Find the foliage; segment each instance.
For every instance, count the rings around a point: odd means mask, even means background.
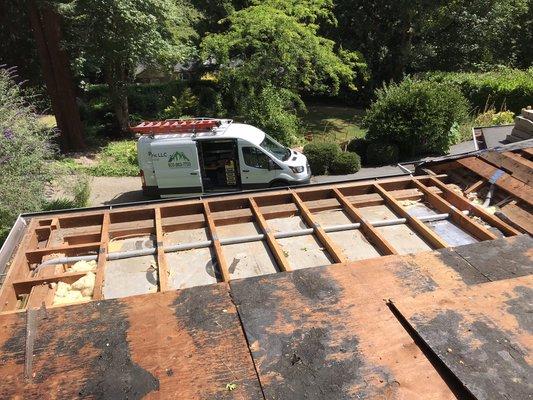
[[[136,140],[111,141],[102,148],[100,152],[95,155],[95,164],[86,165],[78,163],[72,158],[65,157],[57,161],[56,165],[62,173],[74,173],[78,174],[82,173],[93,176],[137,176],[139,172],[137,157]]]
[[[366,155],[366,160],[369,165],[385,165],[396,164],[399,160],[399,150],[397,145],[388,143],[377,142],[373,142],[368,145]]]
[[[194,95],[190,87],[186,87],[178,97],[172,95],[172,101],[170,105],[164,109],[163,115],[165,119],[174,118],[179,118],[184,115],[194,115],[198,108],[198,97]]]
[[[330,174],[351,174],[357,172],[361,167],[361,160],[358,154],[351,152],[343,152],[337,154],[334,158],[331,164],[330,169]]]
[[[109,97],[121,130],[126,132],[128,124],[127,84],[135,67],[139,65],[152,65],[156,64],[169,66],[191,54],[190,41],[195,34],[190,25],[197,17],[197,11],[185,0],[68,0],[61,5],[60,10],[68,21],[69,45],[80,56],[78,61],[82,64],[85,62],[100,69],[109,88]]]
[[[468,114],[468,105],[466,100],[458,89],[453,86],[432,82],[414,80],[408,77],[399,84],[391,84],[377,91],[377,100],[371,105],[363,121],[368,128],[367,138],[373,142],[384,142],[394,144],[399,147],[401,158],[408,158],[413,156],[431,153],[445,154],[457,138],[451,130],[453,124],[463,122]]]
[[[221,88],[229,108],[261,128],[270,129],[263,123],[279,115],[284,123],[277,123],[273,133],[280,140],[289,144],[299,129],[296,113],[302,106],[300,95],[301,91],[317,93],[337,93],[341,84],[348,84],[353,80],[355,67],[358,60],[356,56],[346,54],[342,55],[334,50],[334,42],[318,35],[318,26],[315,22],[330,18],[331,2],[326,0],[296,2],[292,0],[268,0],[254,3],[250,6],[230,14],[226,20],[228,28],[220,33],[207,35],[201,45],[201,55],[204,60],[216,60]],[[270,113],[257,121],[258,111]],[[287,131],[279,131],[282,127]]]
[[[456,85],[468,100],[473,108],[478,112],[492,108],[499,110],[509,110],[519,114],[521,108],[531,104],[533,97],[533,67],[526,70],[522,70],[503,68],[489,72],[479,73],[446,73],[440,72],[423,75],[425,78],[431,81],[438,82],[448,85]]]
[[[513,124],[515,115],[512,111],[504,111],[498,112],[494,109],[491,109],[480,114],[476,117],[474,122],[476,126],[491,126],[498,125]]]
[[[368,139],[364,138],[355,138],[351,140],[350,141],[347,146],[347,151],[357,153],[361,158],[362,163],[365,164],[366,162],[366,153],[369,143]]]
[[[304,147],[303,151],[307,158],[312,172],[315,175],[323,175],[327,173],[330,168],[333,161],[340,152],[340,147],[336,143],[330,142],[313,142],[308,144]]]
[[[77,177],[77,181],[72,189],[72,198],[66,197],[57,198],[52,200],[46,200],[43,205],[43,211],[71,209],[87,207],[89,205],[90,189],[89,180],[84,175],[80,175],[82,176]]]
[[[46,162],[53,154],[53,150],[50,144],[51,135],[50,131],[43,129],[32,109],[24,100],[19,86],[13,82],[12,70],[0,69],[0,241],[3,241],[16,218],[20,213],[40,210],[43,203],[45,186],[51,177],[51,172]]]

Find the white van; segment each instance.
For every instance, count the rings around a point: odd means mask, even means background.
[[[260,129],[246,124],[235,123],[231,120],[223,119],[202,119],[172,120],[152,122],[144,122],[132,128],[132,131],[140,135],[137,146],[138,152],[138,161],[141,172],[143,192],[150,196],[172,197],[213,192],[224,192],[278,186],[283,186],[309,183],[311,172],[305,156],[280,144]]]

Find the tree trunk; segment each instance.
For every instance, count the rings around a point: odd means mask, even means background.
[[[127,69],[121,62],[109,62],[106,67],[105,71],[106,79],[109,90],[110,99],[112,103],[115,113],[118,127],[121,135],[129,135],[129,109],[127,91]]]
[[[48,93],[51,99],[52,107],[60,134],[60,146],[62,152],[82,150],[86,147],[83,135],[83,126],[81,122],[78,106],[76,101],[75,90],[70,69],[68,57],[61,45],[62,38],[59,15],[51,7],[40,8],[35,0],[28,1],[31,26],[37,44],[38,52]]]

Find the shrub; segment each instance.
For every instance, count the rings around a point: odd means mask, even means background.
[[[498,110],[508,110],[513,111],[516,115],[520,112],[522,108],[530,104],[533,97],[533,67],[526,70],[522,70],[507,68],[502,68],[497,70],[488,72],[452,73],[444,72],[430,73],[423,76],[429,80],[459,87],[461,91],[470,103],[471,107],[480,112],[489,108],[494,108]]]
[[[364,165],[366,162],[366,153],[369,143],[368,139],[364,138],[355,138],[351,140],[350,141],[347,146],[347,151],[351,152],[356,153],[360,156],[361,160],[361,161]]]
[[[513,124],[515,115],[512,111],[504,111],[498,112],[494,109],[490,109],[481,114],[476,117],[474,122],[476,126],[489,126],[498,125]]]
[[[344,174],[351,174],[357,172],[361,167],[361,160],[358,154],[351,152],[344,152],[336,155],[333,160],[330,167],[330,173],[339,175]]]
[[[370,143],[367,149],[366,158],[369,165],[381,165],[396,164],[399,160],[399,151],[397,146],[393,144],[387,143],[374,142]]]
[[[46,161],[52,157],[53,150],[50,144],[51,132],[43,128],[39,122],[31,106],[24,100],[19,87],[12,79],[12,70],[0,69],[0,243],[4,240],[16,218],[20,213],[40,210],[43,204],[45,187],[51,176],[49,165]]]
[[[330,167],[334,159],[340,152],[340,147],[336,143],[330,142],[313,142],[308,144],[304,147],[303,151],[307,158],[313,174],[318,175],[326,174]]]
[[[392,84],[377,91],[377,99],[373,102],[364,119],[364,123],[368,129],[367,139],[373,142],[383,142],[397,145],[402,158],[431,153],[444,154],[457,137],[451,130],[452,126],[465,120],[468,114],[468,103],[456,87],[434,82],[420,81],[407,78],[399,84]]]

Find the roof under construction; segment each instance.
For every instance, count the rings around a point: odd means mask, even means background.
[[[413,175],[188,199],[23,216],[0,254],[0,261],[9,257],[7,273],[0,294],[0,393],[6,397],[182,398],[295,399],[369,398],[444,399],[525,399],[533,393],[532,367],[533,325],[530,314],[533,301],[532,191],[531,184],[533,148],[528,142],[420,164]]]

